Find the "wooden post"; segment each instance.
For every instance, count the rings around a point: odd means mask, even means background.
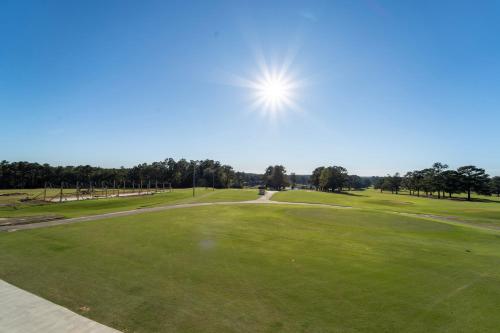
[[[47,187],[47,182],[45,182],[44,185],[44,190],[43,201],[46,201]]]

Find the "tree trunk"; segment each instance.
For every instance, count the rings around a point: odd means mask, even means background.
[[[467,193],[468,195],[467,200],[470,201],[471,199],[470,193],[471,193],[470,189],[468,189]]]
[[[442,198],[441,197],[441,193],[439,189],[438,188],[437,194],[438,192],[438,199]]]
[[[417,191],[417,196],[419,197],[420,196],[419,192],[420,192],[419,188]]]

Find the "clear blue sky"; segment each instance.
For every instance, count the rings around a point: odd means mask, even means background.
[[[45,162],[53,164],[90,164],[108,167],[129,166],[168,157],[194,159],[213,158],[232,165],[238,170],[262,172],[267,165],[277,163],[285,165],[289,172],[307,173],[319,165],[344,165],[352,174],[377,175],[426,167],[437,161],[448,163],[452,167],[474,163],[494,175],[500,175],[500,1],[388,1],[372,0],[350,1],[218,1],[7,1],[0,2],[0,90],[1,140],[0,159]],[[289,69],[296,80],[308,83],[293,91],[299,110],[285,110],[272,120],[251,108],[251,90],[232,84],[231,76],[254,78],[259,72],[259,51],[271,68],[295,55]]]

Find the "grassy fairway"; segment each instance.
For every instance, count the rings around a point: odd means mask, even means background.
[[[412,196],[405,194],[398,195],[389,193],[381,193],[375,190],[370,189],[363,191],[354,191],[342,194],[300,190],[301,191],[288,191],[275,194],[272,199],[278,201],[318,203],[343,205],[373,210],[410,213],[419,214],[432,214],[447,217],[457,218],[463,221],[496,227],[500,227],[500,201],[495,197],[482,197],[483,202],[474,201],[470,202],[456,200],[440,199],[435,199]]]
[[[0,233],[0,278],[26,289],[105,324],[130,332],[291,332],[497,332],[500,325],[500,233],[479,230],[375,211],[276,205],[203,206],[12,233]],[[81,307],[90,307],[87,313]]]
[[[201,188],[197,188],[195,197],[192,196],[192,189],[176,189],[172,192],[160,193],[152,195],[105,199],[88,200],[68,202],[63,203],[25,204],[0,207],[0,217],[13,217],[43,215],[54,215],[66,217],[74,217],[101,214],[104,213],[173,204],[196,202],[244,201],[258,199],[257,190],[216,190]]]

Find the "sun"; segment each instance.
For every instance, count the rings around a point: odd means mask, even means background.
[[[258,57],[257,66],[258,71],[249,77],[245,77],[234,75],[231,84],[248,89],[250,101],[249,109],[271,120],[275,120],[285,117],[288,112],[293,111],[303,111],[298,102],[298,90],[305,84],[305,80],[298,80],[296,75],[291,71],[293,61],[292,57],[288,57],[280,64],[271,65],[262,57]]]
[[[297,109],[297,105],[295,101],[297,93],[296,91],[297,83],[292,77],[292,76],[284,71],[272,70],[268,68],[261,72],[255,80],[252,80],[248,86],[252,89],[252,108],[263,115],[271,118],[275,118],[279,115],[282,115],[288,111]]]
[[[276,104],[283,103],[287,99],[290,92],[287,86],[286,82],[278,78],[270,78],[260,83],[259,93],[264,100],[268,103],[272,104]]]
[[[256,96],[258,103],[267,108],[274,110],[280,109],[284,107],[290,100],[292,94],[292,90],[289,83],[283,79],[279,77],[272,77],[267,77],[259,81],[257,81],[255,89],[256,91]]]

